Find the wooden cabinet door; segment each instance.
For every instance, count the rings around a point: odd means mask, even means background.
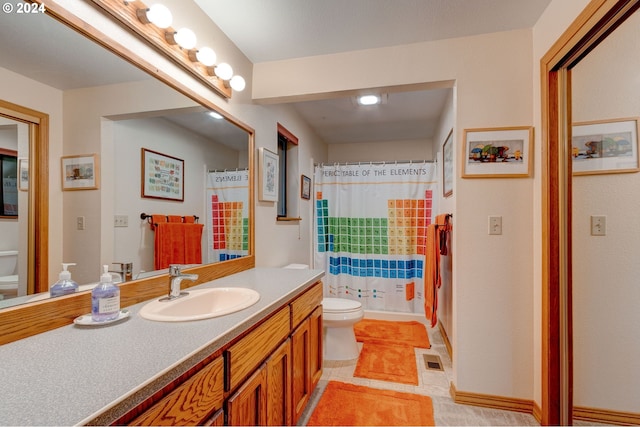
[[[272,355],[266,362],[267,376],[267,425],[274,426],[285,426],[292,425],[292,407],[291,390],[292,386],[291,363],[291,340],[287,339]]]
[[[130,423],[130,425],[200,425],[215,411],[222,407],[223,397],[223,379],[224,375],[223,360],[221,356],[210,363]]]
[[[293,408],[293,424],[296,424],[306,405],[310,397],[311,391],[311,382],[309,364],[310,366],[310,322],[308,318],[291,334],[292,352],[292,367],[293,377],[292,386]]]
[[[262,365],[238,390],[233,396],[228,399],[226,408],[227,420],[227,425],[253,426],[266,425],[267,416],[267,385],[266,376],[267,370],[265,365]]]
[[[322,375],[323,353],[323,331],[322,310],[322,306],[318,306],[311,314],[309,318],[310,326],[310,367],[309,365],[311,380],[311,391],[315,388],[319,381]]]

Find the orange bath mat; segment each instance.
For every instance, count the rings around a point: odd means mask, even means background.
[[[334,381],[330,381],[322,395],[307,424],[309,426],[328,426],[332,425],[349,426],[431,426],[435,425],[432,400],[427,396],[377,389]]]
[[[429,348],[431,347],[425,325],[416,321],[391,321],[371,319],[364,319],[354,325],[354,329],[357,341],[375,343],[408,345],[421,348]]]
[[[418,385],[418,376],[417,365],[415,356],[414,347],[408,345],[384,344],[365,342],[360,353],[353,376],[358,377],[402,383],[413,385]]]

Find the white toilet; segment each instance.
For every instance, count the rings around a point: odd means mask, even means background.
[[[323,309],[324,343],[324,358],[327,360],[347,360],[356,359],[359,355],[359,350],[354,331],[354,325],[364,318],[364,311],[360,302],[342,298],[324,298],[322,303]]]
[[[7,250],[5,251],[0,251],[0,298],[7,296],[16,296],[19,282],[16,272],[16,268],[18,255],[18,250]]]
[[[331,298],[325,297],[322,302],[323,310],[323,324],[324,340],[323,344],[325,360],[349,360],[356,359],[359,355],[359,350],[354,331],[354,324],[363,319],[364,315],[364,311],[360,302],[348,299],[340,298]],[[299,264],[289,264],[283,268],[296,269],[305,269],[310,267],[307,265]]]

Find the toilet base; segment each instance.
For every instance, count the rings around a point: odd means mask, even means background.
[[[354,332],[353,325],[346,327],[323,327],[324,339],[324,360],[350,360],[358,358],[359,354],[359,349]]]

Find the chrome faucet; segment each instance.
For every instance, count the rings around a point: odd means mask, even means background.
[[[110,270],[109,273],[115,273],[119,274],[122,282],[124,282],[132,280],[133,263],[129,262],[117,262],[111,264],[120,266],[120,270]]]
[[[182,296],[188,295],[188,292],[181,292],[181,284],[182,280],[189,280],[193,281],[197,280],[199,276],[196,274],[183,274],[181,271],[182,265],[169,265],[170,284],[169,293],[167,297],[160,299],[163,301],[168,301],[176,299]]]

